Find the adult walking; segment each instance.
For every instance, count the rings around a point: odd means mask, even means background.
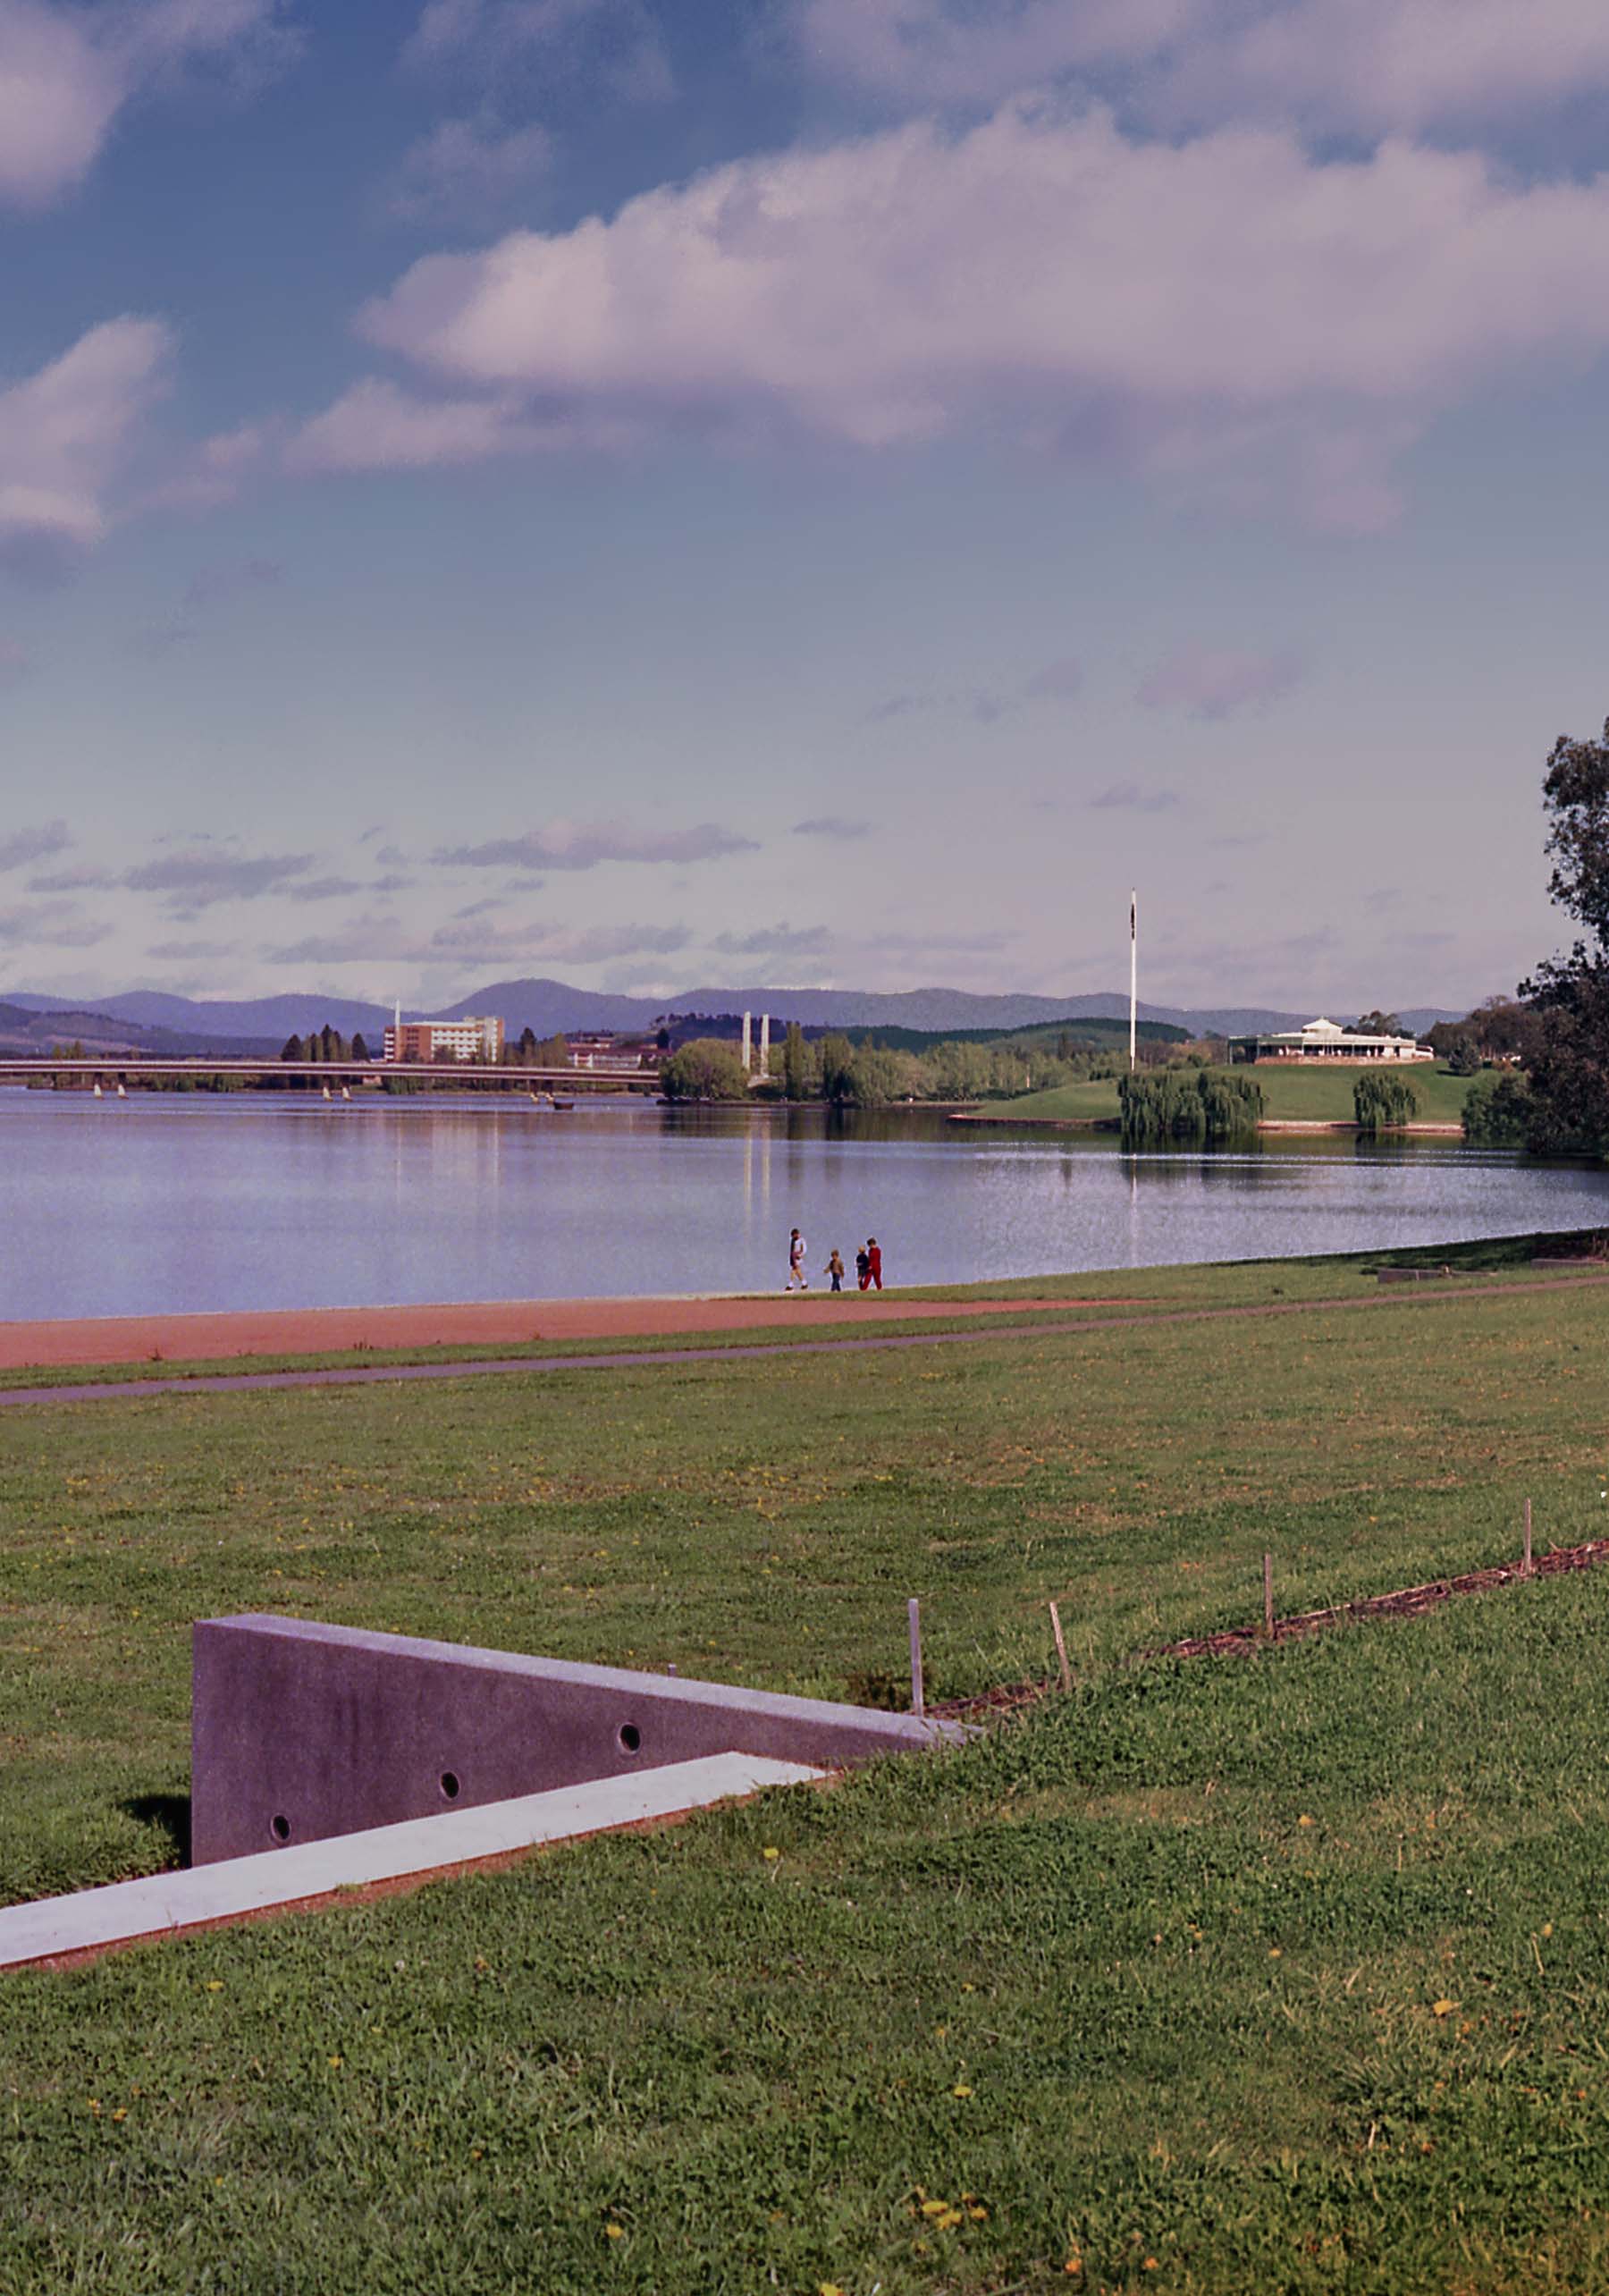
[[[875,1237],[868,1238],[866,1246],[867,1264],[867,1281],[870,1287],[880,1292],[882,1288],[882,1254]]]
[[[806,1243],[801,1230],[796,1226],[790,1232],[788,1260],[788,1275],[784,1292],[790,1292],[796,1288],[802,1292],[809,1288],[805,1269]]]

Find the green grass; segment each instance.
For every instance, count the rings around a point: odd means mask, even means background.
[[[1265,1546],[1288,1609],[1511,1556],[1526,1494],[1544,1544],[1604,1532],[1609,1288],[1566,1281],[1504,1295],[1427,1287],[1362,1312],[1063,1332],[942,1350],[117,1405],[9,1415],[0,1457],[0,1705],[5,1735],[0,1897],[29,1895],[169,1863],[186,1780],[189,1620],[248,1607],[834,1694],[897,1695],[906,1593],[922,1594],[932,1694],[961,1693],[1051,1664],[1043,1600],[1059,1598],[1080,1687],[973,1747],[422,1893],[131,1953],[71,1977],[5,1979],[0,2291],[600,2290],[976,2296],[1055,2287],[1398,2292],[1609,2288],[1607,2012],[1608,1574],[1550,1581],[1241,1662],[1126,1664],[1135,1648],[1255,1615]],[[1141,1278],[1156,1307],[1329,1283],[1335,1262]]]
[[[1262,1064],[1254,1072],[1265,1098],[1265,1114],[1269,1119],[1351,1123],[1353,1117],[1353,1086],[1358,1071],[1352,1068],[1287,1067]],[[1118,1102],[1116,1081],[1103,1079],[1024,1094],[1005,1102],[989,1104],[983,1113],[1006,1118],[1066,1120],[1117,1120]],[[1459,1124],[1470,1080],[1454,1076],[1441,1063],[1419,1065],[1406,1072],[1419,1105],[1416,1121],[1428,1124]]]

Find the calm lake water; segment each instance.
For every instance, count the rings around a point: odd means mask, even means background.
[[[299,1095],[133,1096],[123,1102],[0,1089],[0,1317],[17,1318],[242,1308],[779,1288],[792,1224],[806,1232],[813,1279],[835,1243],[849,1262],[857,1242],[877,1234],[891,1283],[949,1281],[1149,1264],[1383,1247],[1609,1220],[1609,1172],[1441,1146],[1389,1150],[1318,1138],[1234,1153],[1123,1154],[1110,1137],[954,1126],[927,1113],[831,1119],[816,1111],[681,1112],[636,1102],[581,1102],[572,1113],[542,1112],[524,1100],[418,1098],[328,1104]]]

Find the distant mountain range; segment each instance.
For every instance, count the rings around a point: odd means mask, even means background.
[[[149,1026],[109,1014],[105,1009],[43,1005],[21,1000],[0,1003],[0,1055],[25,1058],[48,1055],[55,1045],[80,1043],[87,1054],[181,1059],[224,1055],[225,1051],[249,1059],[278,1052],[282,1040],[223,1037],[213,1031],[190,1031]]]
[[[806,1026],[897,1027],[925,1032],[1015,1028],[1061,1020],[1126,1018],[1127,999],[1111,992],[1072,996],[986,995],[939,987],[901,992],[755,986],[700,986],[667,998],[617,997],[539,977],[490,983],[441,1012],[408,1017],[452,1019],[469,1014],[496,1014],[512,1035],[528,1026],[540,1037],[571,1029],[644,1030],[666,1013],[770,1012],[774,1031],[792,1019]],[[90,1018],[115,1022],[132,1033],[185,1036],[203,1053],[225,1044],[255,1051],[327,1023],[345,1035],[360,1030],[375,1047],[392,1011],[382,1005],[312,993],[290,992],[242,1000],[194,1000],[157,991],[132,991],[94,1000],[18,992],[4,1000],[0,1010],[49,1016],[51,1039],[81,1035],[88,1046]],[[1315,1014],[1257,1007],[1183,1009],[1141,1002],[1140,1017],[1184,1027],[1195,1035],[1300,1026]],[[1417,1033],[1462,1014],[1444,1009],[1414,1008],[1401,1014],[1405,1026]],[[1330,1017],[1346,1021],[1354,1016],[1338,1008]],[[169,1042],[148,1049],[178,1052]]]

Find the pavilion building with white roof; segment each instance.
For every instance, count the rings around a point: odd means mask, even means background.
[[[1235,1038],[1230,1041],[1230,1059],[1234,1063],[1276,1061],[1307,1062],[1326,1061],[1355,1064],[1428,1062],[1436,1058],[1433,1050],[1408,1035],[1367,1034],[1351,1030],[1322,1016],[1294,1031],[1260,1033]]]

